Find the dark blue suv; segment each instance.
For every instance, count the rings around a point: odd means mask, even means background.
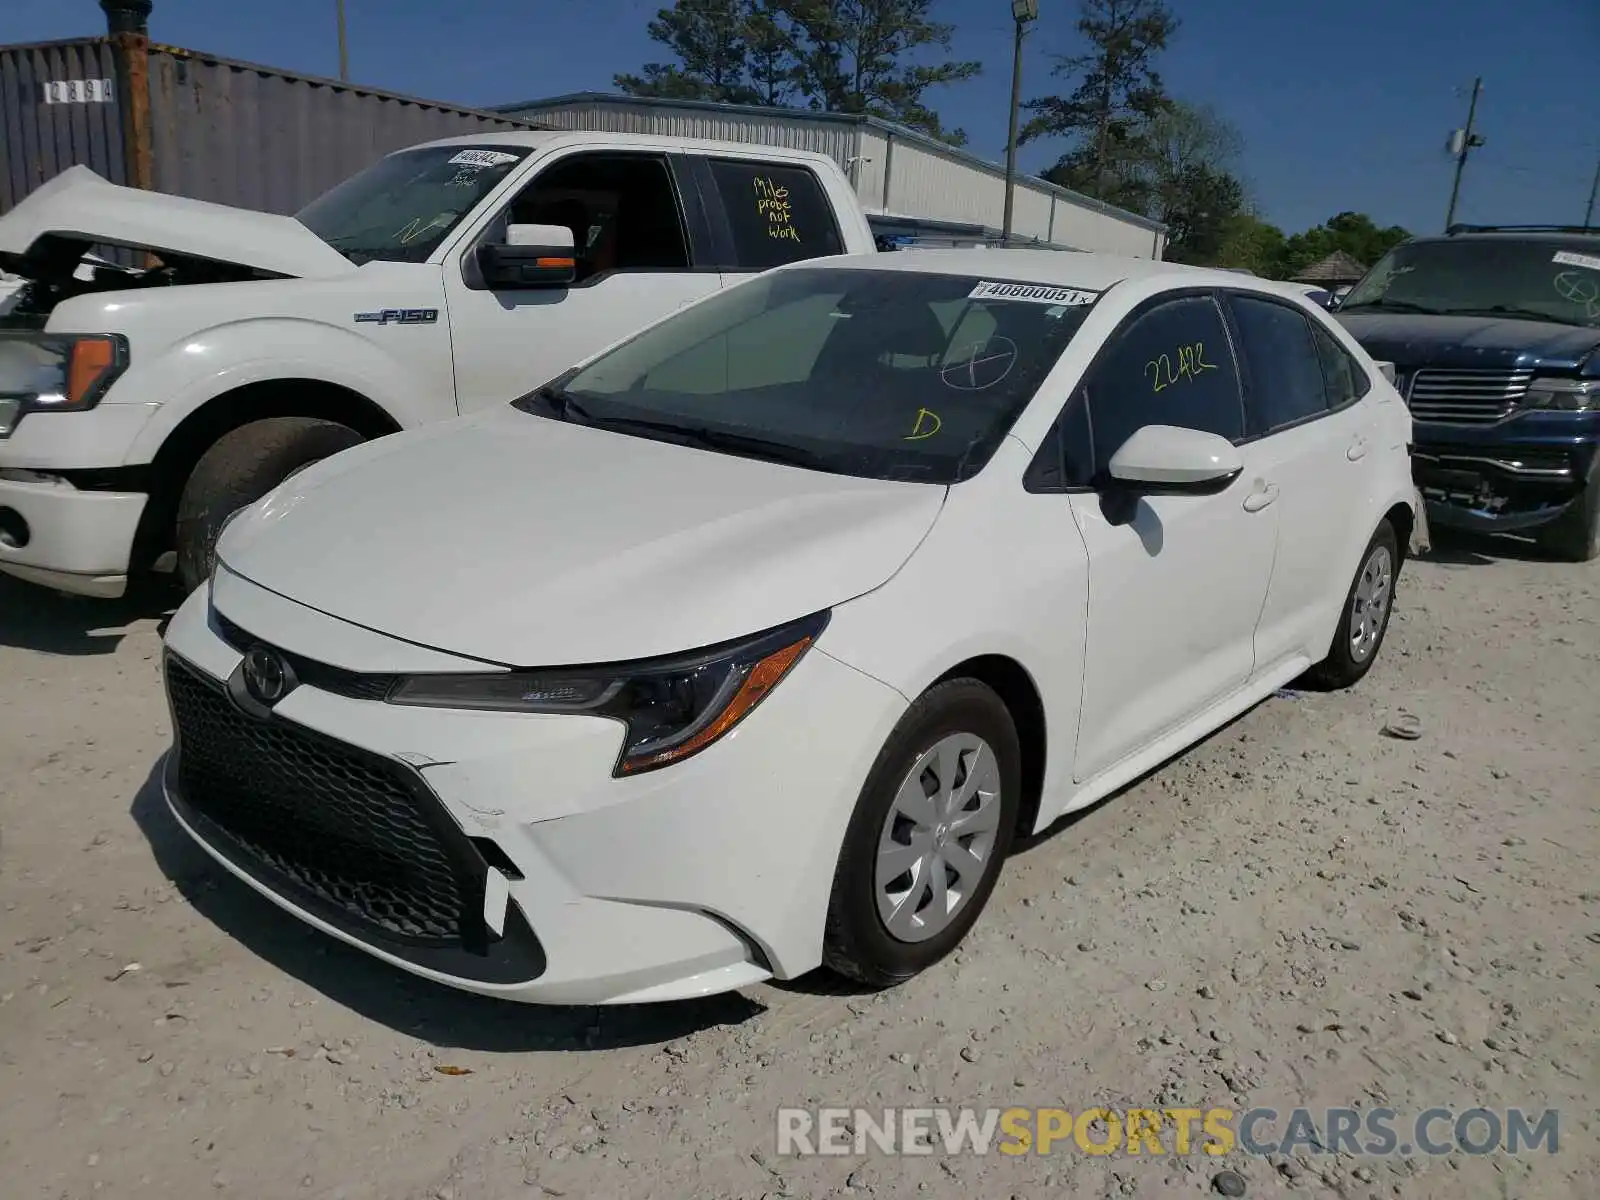
[[[1600,556],[1600,228],[1454,226],[1443,236],[1412,239],[1387,253],[1338,305],[1337,316],[1375,359],[1391,362],[1414,421],[1413,471],[1432,525],[1490,532],[1526,532],[1559,557],[1584,562]]]

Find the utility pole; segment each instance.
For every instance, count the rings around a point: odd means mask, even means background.
[[[1038,18],[1038,0],[1012,0],[1011,7],[1014,20],[1014,57],[1009,117],[1002,245],[1009,245],[1012,237],[1016,172],[1016,160],[1024,37],[1026,25]]]
[[[1474,133],[1475,111],[1482,88],[1482,76],[1475,78],[1465,129],[1456,131],[1452,136],[1450,146],[1456,158],[1454,178],[1446,222],[1447,230],[1454,222],[1463,171],[1470,151],[1483,145],[1485,140]]]
[[[338,43],[339,55],[339,76],[341,80],[347,82],[349,78],[345,7],[345,0],[336,0],[337,10]]]
[[[1585,230],[1590,228],[1597,197],[1600,192],[1600,162],[1597,162],[1595,175],[1591,187],[1586,208],[1583,226]]]

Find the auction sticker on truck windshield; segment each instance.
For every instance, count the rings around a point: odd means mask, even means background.
[[[1093,304],[1099,297],[1099,292],[1048,285],[1020,283],[980,281],[969,294],[968,299],[1008,300],[1073,307]]]
[[[500,166],[518,161],[519,156],[515,154],[481,149],[468,149],[459,152],[448,160],[448,164],[484,167]]]

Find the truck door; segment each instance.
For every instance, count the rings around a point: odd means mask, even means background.
[[[805,259],[842,254],[846,247],[832,203],[816,173],[806,165],[716,155],[689,158],[712,231],[715,261],[723,267],[725,284],[745,276]]]
[[[546,382],[595,351],[721,286],[720,267],[714,263],[696,186],[683,186],[688,171],[662,153],[578,150],[547,165],[466,248],[458,262],[446,264],[445,275],[458,408],[463,412],[509,401]],[[503,238],[509,223],[560,224],[572,229],[578,259],[577,280],[567,288],[490,289],[471,267],[476,245]]]

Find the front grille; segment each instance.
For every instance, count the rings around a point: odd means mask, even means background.
[[[383,701],[398,681],[398,676],[391,674],[356,672],[333,666],[273,647],[289,666],[299,684],[351,699]],[[218,633],[234,649],[242,653],[262,642],[220,613],[213,611]]]
[[[481,939],[483,861],[421,784],[401,767],[281,719],[259,720],[240,711],[225,693],[169,654],[165,672],[177,738],[177,789],[184,805],[198,813],[244,852],[245,867],[269,884],[291,883],[290,891],[307,893],[358,933],[420,945],[470,947]]]
[[[1421,369],[1413,375],[1408,396],[1409,406],[1414,420],[1462,425],[1483,425],[1498,422],[1511,414],[1525,394],[1533,375],[1532,370],[1474,369]]]

